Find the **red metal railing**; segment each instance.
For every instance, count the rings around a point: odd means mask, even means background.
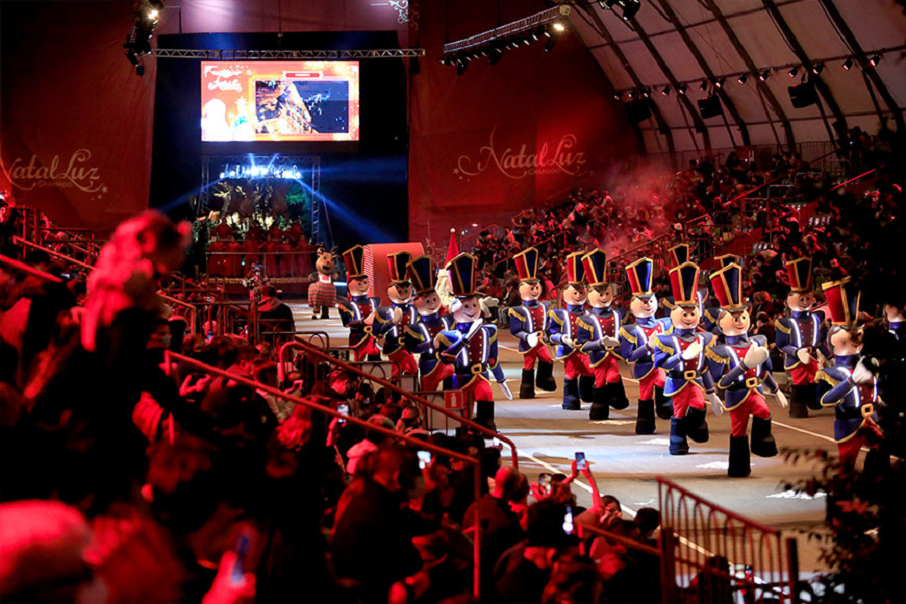
[[[700,601],[728,601],[737,591],[745,602],[765,601],[798,602],[798,552],[795,538],[783,539],[780,530],[760,524],[700,497],[668,480],[658,477],[663,557],[662,572],[665,603],[686,599],[680,592],[697,591]]]
[[[0,263],[11,268],[12,270],[30,275],[31,276],[55,283],[62,283],[62,279],[50,274],[31,267],[19,261],[0,254]]]
[[[344,415],[333,409],[315,402],[311,399],[291,395],[271,386],[231,373],[180,354],[165,351],[165,365],[169,367],[175,361],[185,366],[192,366],[209,374],[222,377],[236,383],[241,384],[321,413],[328,417],[341,419],[365,430],[377,432],[402,442],[409,446],[461,461],[473,466],[474,474],[474,495],[476,503],[481,497],[481,484],[482,476],[480,460],[464,455],[368,422],[351,416]],[[481,554],[480,521],[480,506],[475,505],[475,529],[473,545],[474,564],[473,591],[476,600],[480,599],[480,558]]]

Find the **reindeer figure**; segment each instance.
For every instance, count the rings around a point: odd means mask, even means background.
[[[308,288],[308,301],[313,313],[312,320],[329,318],[329,308],[336,306],[337,295],[335,286],[333,282],[339,276],[335,270],[336,264],[336,248],[329,251],[320,246],[317,251],[317,258],[315,263],[316,271],[309,276],[312,281],[317,280]],[[318,318],[319,308],[321,313]]]

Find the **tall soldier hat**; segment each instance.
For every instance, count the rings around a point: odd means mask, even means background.
[[[584,266],[586,279],[591,287],[603,285],[607,283],[606,273],[607,267],[606,253],[599,248],[597,248],[591,252],[584,255],[582,261]]]
[[[855,286],[850,277],[846,277],[838,281],[823,284],[823,288],[826,299],[829,314],[833,325],[849,328],[856,327],[859,321],[860,292]]]
[[[736,264],[742,267],[743,263],[742,257],[734,254],[727,254],[716,257],[715,259],[719,264],[720,269],[726,268],[728,266],[732,264]]]
[[[476,280],[476,269],[477,263],[476,259],[473,255],[466,253],[460,253],[447,263],[446,267],[453,295],[460,298],[475,296]]]
[[[721,269],[711,274],[710,279],[715,295],[722,309],[731,312],[736,312],[746,309],[742,295],[742,269],[737,263],[731,263]]]
[[[408,282],[407,267],[412,257],[412,253],[405,251],[392,253],[387,255],[387,260],[390,279],[392,284],[403,284]]]
[[[690,262],[686,262],[670,270],[669,275],[675,306],[698,306],[699,302],[697,294],[700,268],[694,263]]]
[[[514,256],[513,260],[515,264],[520,280],[521,281],[533,281],[537,280],[537,276],[539,257],[539,253],[536,248],[531,247]]]
[[[569,285],[575,286],[584,285],[586,280],[585,269],[582,259],[586,252],[575,252],[568,255],[566,259],[566,268]]]
[[[682,243],[672,247],[668,250],[674,267],[677,267],[685,263],[690,261],[690,250],[689,252],[690,245],[687,243]]]
[[[360,245],[357,245],[343,252],[343,258],[347,268],[347,278],[350,279],[366,277],[367,276],[364,269],[364,260],[365,248]]]
[[[421,255],[412,259],[408,265],[408,275],[417,295],[423,295],[435,291],[434,278],[433,262],[430,256],[425,255]]]
[[[653,271],[653,259],[644,257],[637,260],[626,267],[626,270],[632,294],[635,297],[646,298],[653,295],[652,287]]]
[[[787,275],[787,280],[792,293],[803,293],[811,291],[812,287],[812,258],[804,257],[789,261],[785,262],[785,268]]]

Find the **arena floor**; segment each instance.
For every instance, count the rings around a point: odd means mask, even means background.
[[[520,468],[534,482],[541,472],[568,472],[576,451],[585,452],[602,493],[617,496],[629,518],[641,507],[658,507],[657,475],[668,478],[700,496],[758,522],[780,529],[787,535],[823,526],[825,500],[792,493],[783,489],[783,482],[806,478],[813,473],[812,467],[801,462],[797,466],[785,462],[782,455],[765,459],[752,456],[752,476],[742,479],[732,479],[726,476],[730,427],[729,413],[717,418],[709,411],[710,442],[700,445],[690,442],[690,455],[678,457],[668,455],[669,421],[659,420],[655,435],[638,436],[634,433],[637,384],[628,378],[628,367],[622,367],[630,407],[624,411],[611,411],[611,420],[595,422],[588,421],[587,405],[580,411],[561,410],[561,391],[550,393],[538,391],[535,399],[507,401],[495,385],[497,428],[517,444]],[[832,440],[833,410],[812,411],[812,418],[793,420],[768,396],[768,403],[774,414],[774,433],[779,447],[801,450],[823,448],[835,455],[837,449]],[[345,344],[347,334],[332,308],[330,321],[312,321],[308,306],[293,304],[297,330],[327,331],[334,342]],[[500,357],[512,391],[518,394],[523,359],[516,349],[516,339],[506,330],[500,330]],[[816,547],[799,535],[800,569],[804,574],[823,569]],[[590,504],[590,489],[583,478],[574,490],[583,506]],[[554,375],[562,385],[562,364],[556,364]],[[784,374],[775,374],[779,380],[785,380]]]

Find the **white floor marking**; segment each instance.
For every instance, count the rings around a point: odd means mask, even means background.
[[[637,444],[650,445],[656,445],[661,446],[668,445],[669,447],[670,442],[669,438],[654,438],[646,441],[642,441]]]
[[[813,500],[814,499],[827,497],[827,493],[817,493],[813,496],[800,492],[796,492],[792,490],[787,490],[778,493],[766,495],[766,498],[791,499]]]
[[[695,466],[696,468],[707,469],[728,470],[729,466],[729,461],[713,461],[706,463],[702,464],[698,464]]]

